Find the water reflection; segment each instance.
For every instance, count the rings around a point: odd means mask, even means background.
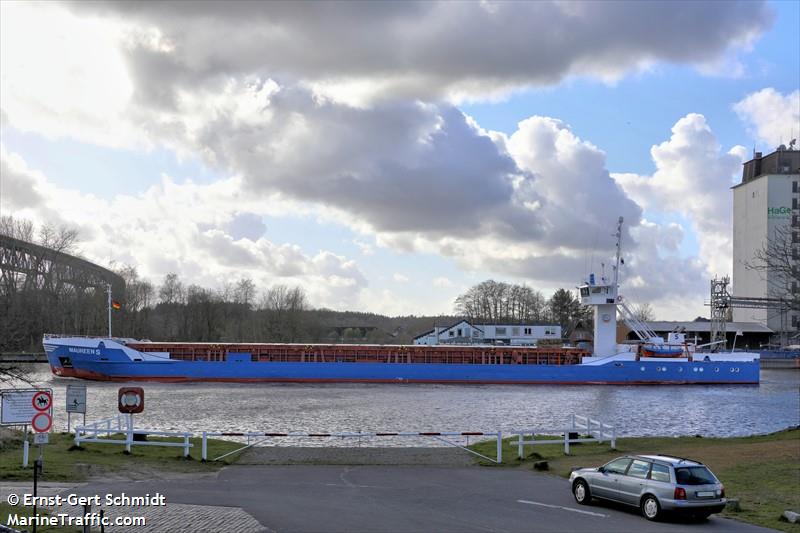
[[[563,426],[572,413],[585,414],[617,425],[619,435],[632,436],[655,435],[682,435],[727,436],[769,432],[800,424],[800,371],[763,370],[761,386],[498,386],[347,384],[223,384],[213,383],[171,384],[145,383],[146,411],[137,417],[137,426],[166,430],[271,431],[434,431],[438,430],[489,431]],[[116,397],[119,384],[85,382],[88,387],[88,416],[90,420],[116,415]],[[64,410],[66,385],[70,380],[55,378],[44,365],[32,365],[31,379],[41,386],[54,388],[55,429],[66,430],[67,416]],[[388,445],[421,445],[418,441],[399,440]],[[305,445],[314,443],[293,441]]]

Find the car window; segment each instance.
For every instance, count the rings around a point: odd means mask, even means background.
[[[654,463],[651,470],[650,479],[655,480],[653,481],[670,482],[671,480],[669,471],[669,467],[662,465]]]
[[[697,466],[695,467],[683,467],[675,469],[677,483],[684,485],[696,485],[713,484],[718,483],[716,479],[706,467],[702,466]]]
[[[631,460],[627,458],[622,458],[613,461],[605,465],[604,468],[606,472],[620,474],[624,474]]]
[[[637,460],[633,460],[633,461],[628,470],[627,475],[637,478],[646,479],[649,472],[650,468],[650,463],[645,461]]]

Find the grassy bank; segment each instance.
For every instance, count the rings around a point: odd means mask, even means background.
[[[724,511],[724,515],[740,520],[789,532],[800,532],[798,525],[778,521],[784,510],[800,511],[800,429],[795,428],[767,435],[737,438],[664,437],[628,438],[617,439],[617,450],[611,450],[607,443],[571,445],[571,455],[563,456],[563,445],[542,445],[535,448],[525,447],[526,458],[518,460],[516,442],[506,438],[503,443],[504,466],[519,467],[524,464],[530,467],[537,461],[546,460],[551,474],[568,477],[572,468],[598,466],[620,455],[661,453],[698,460],[708,465],[724,484],[728,498],[739,499],[741,507],[739,512]],[[496,441],[485,441],[470,447],[492,458],[496,453]],[[487,465],[494,464],[481,461]]]
[[[238,455],[234,455],[221,462],[201,462],[201,439],[190,439],[192,446],[189,459],[183,457],[183,448],[133,445],[131,455],[123,453],[124,445],[85,443],[79,448],[75,448],[72,433],[50,433],[50,443],[44,446],[42,481],[82,481],[91,476],[114,474],[134,476],[162,472],[212,472],[229,463],[225,460],[235,461]],[[22,468],[22,433],[5,431],[0,439],[0,480],[32,480],[32,468]],[[208,457],[213,458],[240,447],[239,443],[208,439]],[[30,448],[30,466],[38,455],[38,445]],[[157,439],[152,437],[147,440],[171,440],[177,443],[178,439]]]

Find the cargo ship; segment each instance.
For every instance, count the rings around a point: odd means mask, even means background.
[[[472,345],[381,345],[246,343],[187,343],[140,341],[109,337],[88,337],[61,335],[45,335],[43,343],[52,371],[56,376],[104,381],[215,382],[326,382],[502,384],[758,384],[760,372],[759,353],[700,351],[714,346],[696,346],[687,342],[683,333],[670,333],[667,339],[661,338],[635,317],[618,289],[622,217],[617,227],[617,251],[612,280],[591,275],[579,287],[581,302],[594,308],[593,351],[564,347]],[[617,344],[616,337],[618,310],[628,326],[640,339],[635,344]]]

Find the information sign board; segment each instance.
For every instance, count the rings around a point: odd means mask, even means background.
[[[29,425],[34,415],[40,411],[35,408],[33,402],[34,396],[42,389],[12,389],[0,391],[0,425]],[[46,389],[47,392],[52,393],[51,389]]]
[[[80,384],[68,384],[66,391],[66,411],[69,413],[86,413],[87,393],[86,385]]]
[[[34,444],[48,444],[49,442],[49,433],[44,432],[46,433],[36,433],[34,436]]]

